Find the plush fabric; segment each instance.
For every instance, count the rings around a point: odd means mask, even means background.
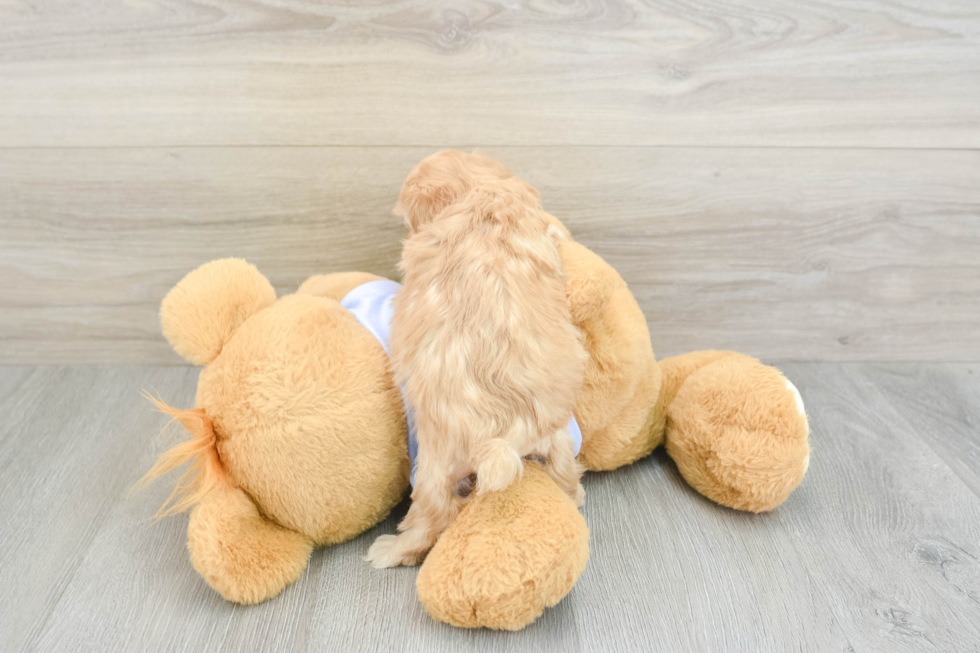
[[[441,537],[420,569],[417,581],[419,597],[431,615],[439,620],[459,626],[516,630],[536,619],[544,609],[559,602],[584,570],[588,556],[588,527],[573,502],[537,464],[527,462],[524,474],[508,491],[478,495],[463,509],[450,530]]]
[[[240,603],[258,603],[278,594],[284,587],[298,579],[306,568],[314,543],[309,538],[264,519],[259,513],[254,504],[242,490],[225,487],[209,493],[192,512],[188,527],[188,546],[193,566],[215,590],[228,600]]]
[[[227,599],[248,604],[272,597],[301,574],[313,546],[343,541],[375,525],[402,498],[408,486],[409,467],[403,407],[382,346],[338,302],[354,287],[379,277],[359,272],[311,277],[295,294],[275,300],[267,280],[242,260],[213,261],[186,276],[164,300],[160,313],[165,334],[179,353],[202,365],[195,408],[162,408],[191,429],[192,439],[166,453],[155,468],[157,473],[196,455],[207,463],[178,495],[198,500],[188,527],[188,544],[195,569]],[[663,443],[692,487],[720,504],[748,511],[773,510],[801,482],[809,459],[808,426],[797,392],[777,370],[734,352],[698,352],[656,362],[643,314],[620,276],[597,255],[570,240],[560,245],[570,313],[583,335],[589,358],[575,412],[583,435],[579,460],[591,470],[611,469],[636,461]],[[476,497],[437,542],[420,569],[417,588],[425,609],[436,618],[458,626],[518,629],[569,593],[588,558],[588,527],[569,499],[542,471],[530,462],[522,479],[502,492]]]
[[[229,475],[250,495],[264,515],[323,544],[346,540],[383,518],[402,496],[407,478],[407,435],[400,397],[387,370],[387,357],[377,341],[335,301],[301,294],[285,297],[245,322],[225,345],[221,353],[201,374],[196,402],[215,423],[218,454]]]
[[[229,259],[208,264],[186,276],[163,301],[162,314],[166,335],[180,352],[186,343],[210,342],[208,350],[194,349],[191,360],[213,359],[200,375],[196,404],[213,426],[216,452],[229,486],[242,489],[262,514],[274,523],[293,530],[319,544],[335,543],[353,537],[382,519],[403,496],[408,477],[406,427],[399,394],[392,381],[386,354],[374,338],[336,301],[313,293],[342,292],[349,283],[363,283],[370,275],[349,275],[333,280],[315,279],[298,293],[273,302],[226,302],[225,291],[237,297],[262,297],[271,286],[254,268],[239,260]],[[214,322],[199,323],[172,318],[179,311]]]
[[[315,275],[303,282],[297,291],[297,294],[303,294],[333,299],[339,302],[354,288],[370,281],[380,280],[384,278],[372,274],[360,272],[346,272],[326,275]]]
[[[669,426],[666,447],[685,479],[698,491],[721,504],[741,510],[756,512],[772,510],[785,500],[802,479],[808,466],[809,452],[807,421],[792,387],[778,371],[746,356],[732,352],[718,352],[718,356],[701,356],[697,368],[683,357],[665,360],[662,364],[671,378],[679,370],[690,370],[669,403],[667,413]]]
[[[562,242],[563,268],[567,276],[566,291],[573,319],[585,336],[584,344],[589,355],[585,370],[583,387],[576,403],[575,413],[583,434],[583,444],[579,459],[588,469],[596,471],[613,469],[632,462],[650,453],[663,439],[664,412],[657,409],[661,386],[661,373],[653,352],[645,317],[620,275],[594,253],[574,241]]]
[[[266,278],[253,266],[240,259],[226,259],[205,264],[186,276],[166,297],[162,303],[160,313],[163,332],[177,353],[196,365],[206,365],[214,359],[230,336],[246,319],[275,302],[275,291]]]

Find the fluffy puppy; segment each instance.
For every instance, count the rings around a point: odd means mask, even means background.
[[[580,506],[584,493],[579,481],[582,469],[574,458],[572,442],[567,432],[587,356],[578,329],[571,323],[557,242],[563,235],[539,205],[537,192],[498,162],[473,154],[445,150],[423,160],[406,178],[395,213],[403,217],[410,232],[402,251],[403,285],[395,299],[389,344],[393,369],[415,419],[419,446],[411,508],[399,527],[400,534],[378,537],[367,556],[376,567],[418,564],[459,512],[476,476],[477,493],[503,490],[523,472],[523,458],[537,459]]]

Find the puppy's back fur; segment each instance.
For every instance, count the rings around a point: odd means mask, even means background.
[[[533,451],[540,440],[567,426],[580,387],[586,355],[578,330],[572,325],[567,306],[557,242],[562,236],[538,205],[536,192],[519,179],[494,174],[475,179],[464,194],[423,224],[417,222],[402,251],[403,287],[396,300],[391,336],[392,359],[397,379],[417,413],[420,447],[444,459],[454,459],[454,466],[476,468],[479,491],[504,489],[523,468],[521,457]]]

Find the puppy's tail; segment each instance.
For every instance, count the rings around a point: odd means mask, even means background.
[[[173,408],[144,392],[144,396],[155,405],[158,411],[171,416],[171,423],[179,421],[192,437],[189,441],[182,442],[163,453],[153,466],[134,487],[134,491],[143,489],[159,477],[188,462],[192,463],[189,469],[182,475],[168,498],[155,515],[156,519],[182,512],[194,506],[207,494],[218,487],[228,483],[228,478],[218,455],[215,432],[212,422],[203,409],[181,410]]]
[[[479,462],[476,469],[477,477],[477,494],[504,490],[523,473],[523,461],[520,455],[508,441],[500,438],[493,438],[484,444],[480,451]]]

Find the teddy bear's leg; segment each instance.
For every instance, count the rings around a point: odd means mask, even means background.
[[[771,510],[783,502],[802,480],[809,462],[808,425],[801,398],[793,385],[775,368],[763,365],[753,358],[732,352],[695,352],[661,361],[667,410],[666,448],[686,480],[699,492],[719,503],[736,509],[757,512]]]
[[[585,567],[589,554],[587,525],[572,500],[538,464],[528,463],[522,476],[504,491],[474,496],[431,550],[421,568],[417,580],[419,597],[428,613],[438,620],[457,626],[517,630],[534,621],[546,607],[553,606],[566,596]]]
[[[188,546],[193,566],[217,592],[230,601],[249,604],[261,602],[276,595],[286,586],[297,580],[306,568],[314,543],[305,536],[277,525],[263,518],[250,498],[239,488],[222,487],[209,493],[195,508],[190,517],[188,528]]]

